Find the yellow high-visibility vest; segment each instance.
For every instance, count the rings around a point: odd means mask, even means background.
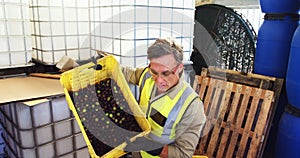
[[[140,91],[139,103],[143,112],[146,114],[146,117],[149,122],[151,126],[151,131],[149,137],[154,141],[159,142],[163,144],[169,144],[174,142],[176,137],[175,131],[177,123],[180,121],[183,115],[187,108],[194,100],[199,98],[196,92],[189,86],[187,82],[185,82],[183,87],[174,98],[171,98],[167,95],[163,95],[156,99],[150,102],[150,98],[153,91],[155,81],[151,77],[151,76],[147,69],[142,75],[139,83]],[[156,157],[146,153],[148,152],[141,151],[142,157]]]

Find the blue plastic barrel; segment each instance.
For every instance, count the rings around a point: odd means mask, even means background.
[[[254,62],[254,72],[260,74],[264,75],[277,77],[284,78],[286,77],[286,73],[289,57],[291,42],[294,32],[298,25],[298,21],[288,16],[283,17],[278,17],[276,20],[276,17],[266,18],[265,19],[258,32],[255,57]]]
[[[276,142],[275,158],[299,158],[300,156],[300,117],[298,117],[287,112],[284,112],[282,116],[279,125],[278,130],[278,134]]]
[[[262,12],[267,13],[295,13],[297,14],[299,10],[299,6],[300,2],[299,0],[260,0],[260,4]]]
[[[256,51],[254,61],[254,73],[270,76],[281,78],[285,79],[288,63],[291,43],[294,32],[298,25],[298,21],[288,16],[276,17],[278,15],[266,15],[263,23],[259,29],[257,38]],[[277,107],[272,122],[273,126],[271,126],[270,132],[268,137],[266,147],[263,154],[270,155],[266,157],[274,157],[274,153],[276,140],[278,129],[279,122],[284,110],[285,105],[288,103],[287,98],[285,86],[283,86],[282,89]]]
[[[300,109],[300,25],[299,25],[296,30],[293,37],[291,45],[290,54],[287,71],[286,82],[287,95],[289,103],[294,106]]]

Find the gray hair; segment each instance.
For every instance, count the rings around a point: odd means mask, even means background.
[[[160,57],[164,55],[173,54],[176,61],[176,62],[181,63],[183,59],[183,47],[179,44],[175,42],[174,38],[167,37],[169,38],[160,38],[156,39],[156,41],[149,47],[147,51],[148,59],[151,60],[151,59]]]

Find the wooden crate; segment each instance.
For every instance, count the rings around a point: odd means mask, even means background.
[[[226,158],[235,157],[261,157],[266,141],[265,139],[269,132],[271,121],[273,118],[283,82],[283,79],[254,74],[246,74],[231,70],[225,70],[212,67],[202,69],[201,76],[196,76],[193,87],[199,94],[204,103],[205,112],[207,117],[207,121],[205,125],[195,153],[200,155],[204,155],[210,157],[222,157]]]

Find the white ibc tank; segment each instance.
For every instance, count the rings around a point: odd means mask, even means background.
[[[33,64],[30,63],[32,54],[31,35],[30,25],[29,6],[29,1],[11,0],[4,0],[0,2],[0,68],[17,67],[28,66]]]
[[[161,37],[175,37],[177,41],[183,45],[186,59],[189,58],[191,51],[192,53],[195,4],[195,0],[161,0],[155,1],[143,0],[135,1],[131,0],[127,1],[112,1],[92,0],[90,4],[91,30],[91,43],[92,53],[93,55],[95,50],[102,50],[123,56],[118,59],[122,65],[127,66],[135,67],[147,64],[146,52],[149,45],[153,43],[156,38]]]
[[[33,30],[33,47],[34,53],[32,57],[47,64],[56,64],[62,56],[66,55],[71,57],[75,60],[86,60],[96,55],[96,50],[102,50],[120,55],[125,57],[118,60],[123,64],[135,67],[147,62],[145,55],[147,47],[158,37],[166,37],[173,36],[183,45],[186,59],[190,56],[193,44],[193,33],[195,4],[194,0],[173,0],[157,1],[141,0],[137,1],[129,0],[126,1],[80,0],[52,1],[50,0],[33,0],[31,5]]]
[[[66,0],[62,1],[44,0],[32,0],[30,6],[32,13],[31,15],[33,32],[33,58],[42,63],[51,65],[56,63],[65,55],[69,56],[75,60],[85,60],[91,57],[90,53],[89,30],[89,1],[83,0]]]
[[[87,147],[78,125],[71,112],[68,107],[67,103],[64,96],[55,96],[47,101],[31,106],[26,105],[22,102],[16,102],[5,104],[0,107],[0,122],[3,128],[2,133],[5,149],[5,153],[8,157],[13,158],[21,157],[24,158],[32,158],[57,157],[61,158],[72,157],[88,157],[89,155]],[[1,147],[0,149],[0,157],[1,155]]]

